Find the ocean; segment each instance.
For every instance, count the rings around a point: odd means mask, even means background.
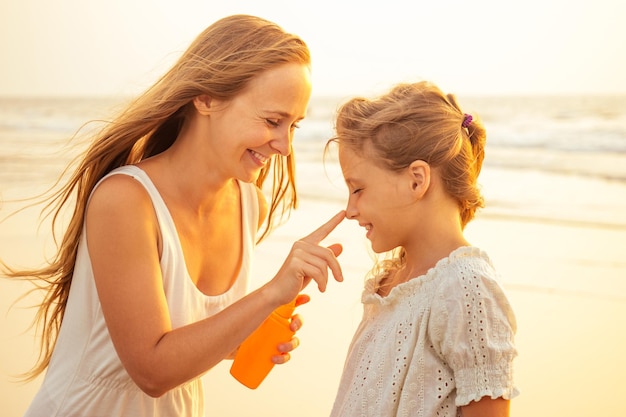
[[[483,215],[539,218],[554,221],[588,222],[626,228],[626,210],[619,195],[626,181],[626,96],[486,96],[482,97],[458,97],[465,111],[480,115],[488,133],[485,163],[480,179],[487,205]],[[0,197],[10,198],[16,193],[24,197],[24,191],[51,184],[82,145],[73,146],[69,140],[86,122],[96,119],[105,119],[125,102],[126,98],[0,98]],[[346,199],[345,189],[333,154],[323,156],[324,144],[333,134],[333,115],[344,99],[340,97],[313,97],[309,109],[309,116],[303,121],[294,141],[296,157],[299,192],[311,198]],[[81,131],[80,138],[88,137],[89,129],[98,125],[89,123]]]
[[[536,169],[567,173],[587,173],[582,166],[579,172],[573,172],[567,160],[584,154],[601,156],[606,153],[621,155],[626,154],[626,96],[486,96],[482,97],[469,97],[461,101],[465,111],[478,113],[487,127],[489,149],[507,149],[515,151],[535,151],[558,152],[562,159],[531,158],[515,163],[513,167]],[[107,117],[117,108],[121,108],[126,99],[122,98],[0,98],[0,131],[2,180],[11,170],[31,160],[59,151],[59,142],[70,137],[86,122]],[[297,133],[295,146],[304,141],[308,144],[323,144],[332,134],[332,119],[337,108],[344,100],[339,97],[313,97],[310,104],[308,118],[301,123],[302,127]],[[626,181],[626,166],[621,170],[609,165],[605,170],[599,170],[596,174],[605,178]],[[502,166],[510,162],[487,157],[486,166]],[[304,152],[315,152],[320,150],[303,146]]]

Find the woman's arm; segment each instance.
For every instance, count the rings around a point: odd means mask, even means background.
[[[317,245],[341,220],[339,216],[322,231],[295,243],[281,270],[270,282],[214,316],[177,329],[172,328],[163,287],[159,259],[160,247],[158,226],[152,203],[144,188],[134,180],[125,176],[113,176],[102,183],[93,194],[86,216],[88,243],[99,298],[110,335],[121,361],[136,384],[149,395],[156,397],[179,385],[204,373],[233,352],[246,337],[253,332],[275,308],[293,299],[310,280],[314,279],[322,291],[326,287],[329,266],[337,280],[341,279],[341,270],[332,250]]]

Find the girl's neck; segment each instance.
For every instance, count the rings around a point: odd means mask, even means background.
[[[427,241],[416,247],[406,247],[405,262],[406,273],[409,279],[418,276],[425,274],[428,270],[435,266],[437,262],[449,256],[455,250],[461,247],[470,245],[461,232],[445,236],[441,236],[429,242]]]
[[[449,256],[452,252],[461,247],[470,246],[469,242],[462,236],[450,240],[442,239],[430,245],[423,245],[418,249],[414,249],[410,251],[405,251],[405,263],[398,269],[393,271],[379,282],[377,293],[382,296],[387,296],[394,287],[415,278],[426,275],[430,269],[434,268],[439,261]]]

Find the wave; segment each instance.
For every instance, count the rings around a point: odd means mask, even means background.
[[[469,97],[460,104],[479,115],[485,123],[488,134],[488,149],[508,149],[527,153],[533,152],[538,156],[535,163],[527,157],[524,161],[526,166],[547,170],[554,169],[553,165],[541,163],[547,159],[540,153],[561,152],[559,159],[578,158],[580,154],[626,154],[626,96],[504,97]],[[6,143],[18,136],[22,147],[30,134],[40,143],[27,143],[35,147],[47,147],[46,136],[56,139],[64,138],[68,139],[89,121],[105,119],[121,104],[127,101],[126,97],[84,97],[80,98],[0,98],[0,142],[10,155],[11,146]],[[333,118],[338,107],[344,99],[339,97],[312,97],[308,114],[296,136],[296,142],[311,142],[315,147],[300,151],[320,153],[326,141],[333,136]],[[486,163],[502,164],[496,156]],[[515,163],[509,157],[505,163]],[[612,171],[607,177],[617,177]],[[550,157],[558,166],[558,159]]]

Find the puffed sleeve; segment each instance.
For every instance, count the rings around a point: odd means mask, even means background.
[[[513,383],[513,359],[518,355],[513,341],[516,330],[516,320],[509,301],[497,281],[495,271],[488,260],[481,258],[473,258],[451,266],[451,270],[437,292],[438,302],[434,303],[433,316],[433,344],[453,372],[457,391],[456,406],[460,407],[485,397],[510,399],[519,394]]]

